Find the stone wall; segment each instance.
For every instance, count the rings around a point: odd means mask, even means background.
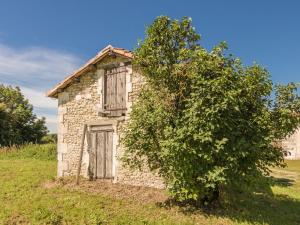
[[[300,128],[290,136],[286,138],[286,139],[282,141],[282,146],[286,154],[285,158],[288,159],[300,159]]]
[[[119,57],[115,58],[108,57],[97,64],[97,67],[83,75],[78,80],[73,82],[60,93],[58,95],[58,116],[59,120],[58,135],[58,176],[75,175],[79,159],[81,140],[83,133],[83,127],[85,123],[89,124],[106,121],[112,122],[114,131],[113,136],[113,155],[114,153],[113,166],[114,182],[117,182],[141,186],[148,186],[160,188],[164,188],[163,180],[146,169],[143,171],[132,171],[122,165],[122,163],[119,159],[123,153],[123,149],[119,142],[120,130],[119,128],[129,119],[130,109],[137,94],[143,82],[141,78],[132,68],[130,64],[126,66],[126,97],[127,101],[126,105],[128,109],[125,116],[115,118],[109,118],[101,116],[103,96],[102,95],[103,76],[104,74],[103,65],[116,62],[125,63],[125,59]],[[83,157],[81,174],[87,177],[88,171],[89,157],[86,144],[85,144]]]
[[[165,184],[164,184],[162,179],[156,174],[154,174],[146,167],[143,168],[143,172],[139,171],[135,171],[129,170],[125,167],[122,165],[122,161],[118,160],[117,171],[118,172],[116,178],[117,178],[115,182],[118,182],[126,184],[132,184],[133,180],[134,181],[134,185],[141,186],[145,186],[159,188],[165,188]],[[132,72],[131,81],[131,85],[130,91],[128,94],[127,108],[129,109],[127,113],[127,115],[124,122],[120,123],[119,124],[118,129],[121,130],[120,128],[125,125],[126,120],[130,119],[129,115],[131,106],[134,102],[137,96],[140,89],[144,83],[144,82],[141,76],[134,70]],[[123,149],[122,146],[118,145],[117,147],[118,151],[118,157],[121,157],[123,153]]]

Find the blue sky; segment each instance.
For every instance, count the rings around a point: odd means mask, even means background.
[[[300,82],[300,1],[295,0],[261,1],[256,0],[248,1],[232,0],[224,1],[220,0],[202,1],[174,1],[169,0],[135,1],[98,1],[54,0],[50,1],[30,0],[23,1],[9,0],[0,0],[0,83],[20,86],[26,97],[30,99],[35,108],[35,113],[39,116],[46,116],[47,124],[52,133],[56,131],[56,101],[46,98],[44,93],[62,79],[108,44],[129,49],[136,47],[138,39],[143,39],[146,26],[150,24],[156,16],[167,15],[173,18],[180,18],[186,16],[193,18],[193,24],[202,37],[201,44],[208,49],[221,41],[226,41],[229,46],[229,52],[241,58],[245,64],[250,64],[255,61],[267,68],[271,73],[274,83]]]

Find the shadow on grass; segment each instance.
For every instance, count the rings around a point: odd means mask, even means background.
[[[274,183],[275,184],[279,186],[284,187],[292,186],[295,182],[296,181],[292,179],[284,178],[272,177],[272,179]]]
[[[187,215],[197,216],[197,214],[207,216],[212,216],[220,218],[226,218],[239,223],[282,225],[300,225],[300,201],[289,197],[288,195],[278,194],[273,194],[269,182],[260,181],[258,185],[255,187],[239,189],[233,188],[229,190],[225,191],[226,195],[224,194],[222,201],[217,205],[210,208],[196,207],[195,205],[179,203],[171,199],[158,205],[161,207],[167,208],[178,207],[180,211]],[[282,178],[271,178],[272,184],[283,187],[293,186],[294,180]]]

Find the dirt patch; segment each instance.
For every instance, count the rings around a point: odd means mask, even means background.
[[[23,225],[28,224],[28,222],[25,217],[17,213],[15,213],[11,215],[4,223],[4,225]]]
[[[72,190],[79,191],[87,193],[98,194],[116,199],[137,201],[140,203],[158,203],[165,202],[168,198],[166,191],[154,188],[134,186],[128,185],[119,184],[115,184],[109,181],[97,180],[91,181],[84,179],[80,180],[80,185],[75,185],[75,179],[69,178],[60,178],[54,181],[48,181],[42,184],[42,188],[49,189],[59,187],[67,188],[68,190]]]
[[[60,184],[58,182],[51,180],[53,181],[47,181],[41,184],[41,187],[47,189],[51,189],[59,186]]]

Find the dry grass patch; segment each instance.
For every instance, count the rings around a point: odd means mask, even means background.
[[[75,178],[71,177],[66,178],[60,178],[53,181],[47,181],[42,184],[42,188],[43,187],[47,189],[51,188],[60,187],[66,188],[67,190],[74,191],[78,191],[91,194],[100,194],[100,195],[112,198],[119,200],[127,200],[134,201],[140,204],[157,203],[161,203],[165,202],[168,198],[168,196],[165,190],[147,187],[134,186],[122,184],[114,183],[110,181],[101,180],[99,179],[94,181],[90,181],[86,179],[80,179],[80,185],[75,185]]]

